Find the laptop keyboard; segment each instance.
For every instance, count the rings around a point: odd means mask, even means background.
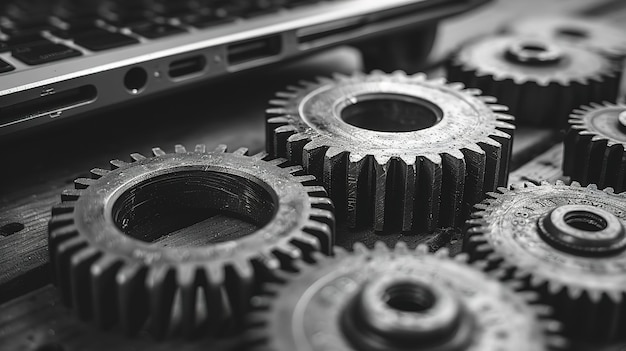
[[[84,49],[95,52],[141,43],[141,38],[155,39],[188,32],[190,28],[202,29],[235,21],[239,18],[249,18],[272,13],[284,8],[291,8],[323,1],[319,0],[141,0],[90,1],[78,0],[59,1],[35,0],[29,1],[17,0],[0,6],[0,52],[11,52],[12,57],[28,65],[37,65],[82,55]],[[0,73],[10,71],[15,68],[3,61],[0,64]],[[70,47],[56,39],[70,40],[74,44]]]

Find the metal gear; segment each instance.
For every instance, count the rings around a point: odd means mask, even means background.
[[[602,55],[577,46],[569,45],[563,42],[544,38],[509,35],[499,35],[479,38],[469,42],[460,49],[448,63],[448,80],[462,82],[468,86],[481,89],[484,93],[497,97],[499,102],[509,107],[511,113],[519,124],[539,125],[557,127],[565,126],[570,112],[578,106],[592,102],[616,101],[621,77],[621,67],[614,61]]]
[[[485,193],[507,182],[513,132],[512,117],[501,113],[506,107],[494,104],[495,98],[482,96],[475,89],[464,89],[461,84],[447,84],[443,79],[429,80],[422,74],[408,76],[400,71],[389,74],[375,71],[367,75],[358,73],[351,76],[336,75],[332,78],[318,78],[317,82],[303,82],[300,87],[290,86],[286,92],[279,92],[267,112],[267,149],[273,156],[286,157],[297,164],[303,164],[306,170],[321,180],[335,204],[338,217],[347,218],[348,226],[372,225],[375,230],[432,230],[438,226],[459,226],[472,206],[483,198]]]
[[[49,253],[57,284],[64,302],[74,308],[82,319],[94,320],[105,329],[119,323],[127,333],[133,334],[145,326],[157,338],[169,336],[174,329],[190,335],[200,330],[204,333],[216,332],[227,322],[238,326],[257,285],[271,272],[280,268],[289,268],[292,262],[317,250],[330,254],[334,240],[334,220],[331,203],[322,187],[313,185],[315,177],[303,174],[301,166],[286,167],[284,159],[269,160],[266,152],[248,156],[245,147],[228,154],[224,145],[206,153],[205,145],[198,145],[191,153],[178,144],[174,153],[166,153],[158,148],[153,149],[154,158],[132,153],[130,163],[118,160],[111,161],[111,171],[97,168],[91,171],[92,179],[80,178],[75,181],[75,189],[63,191],[61,204],[53,208],[49,228]],[[163,209],[170,210],[176,206],[203,212],[224,211],[249,219],[260,227],[247,235],[214,234],[204,245],[160,245],[154,241],[155,237],[140,238],[130,234],[145,218]]]
[[[603,105],[595,104],[588,106],[583,106],[572,113],[569,120],[570,128],[564,141],[563,174],[585,185],[596,184],[602,188],[611,187],[617,192],[626,191],[626,104],[617,104],[604,103]]]
[[[535,36],[564,41],[571,44],[576,45],[598,52],[616,60],[620,60],[626,58],[626,40],[623,29],[616,26],[609,22],[589,18],[561,16],[556,16],[534,16],[521,19],[508,24],[504,29],[506,32],[521,35]]]
[[[360,244],[355,245],[353,254],[337,248],[333,258],[318,256],[315,265],[301,267],[299,274],[284,277],[281,284],[271,283],[264,287],[267,293],[253,299],[254,310],[250,315],[250,326],[248,341],[254,350],[280,351],[317,350],[399,351],[404,350],[440,351],[545,350],[560,348],[565,341],[557,334],[561,324],[550,319],[550,308],[535,304],[537,295],[531,292],[516,293],[514,284],[502,284],[477,269],[466,264],[467,256],[462,254],[450,259],[446,249],[430,255],[423,245],[411,251],[401,242],[391,251],[379,241],[372,252]]]
[[[464,251],[468,252],[472,260],[485,260],[489,262],[488,269],[494,269],[501,278],[512,278],[522,281],[526,288],[538,292],[542,298],[542,302],[554,307],[556,318],[563,322],[567,335],[574,339],[583,340],[606,341],[625,336],[626,323],[626,193],[616,194],[610,188],[600,191],[594,184],[584,188],[574,182],[570,187],[558,181],[555,185],[545,182],[538,186],[530,183],[518,184],[491,194],[491,198],[476,206],[478,210],[468,222],[469,227],[464,240]]]

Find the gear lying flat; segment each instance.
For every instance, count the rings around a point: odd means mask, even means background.
[[[254,350],[280,351],[319,350],[399,351],[404,350],[439,351],[552,350],[563,346],[563,340],[558,334],[559,324],[549,318],[550,309],[535,304],[536,295],[532,293],[516,293],[512,285],[502,284],[475,268],[466,264],[464,254],[451,259],[446,250],[430,255],[424,245],[412,251],[400,243],[391,251],[381,242],[371,251],[358,244],[352,254],[336,248],[336,257],[319,257],[314,265],[301,267],[300,273],[285,277],[282,284],[267,284],[267,294],[253,299],[257,311],[250,314],[252,328],[248,336]]]
[[[547,183],[537,186],[529,183],[513,186],[509,189],[502,189],[476,208],[480,209],[474,214],[475,218],[468,221],[470,227],[464,240],[464,248],[473,259],[489,261],[491,269],[495,269],[501,277],[523,280],[527,288],[540,292],[543,302],[554,307],[556,318],[563,322],[568,336],[580,340],[608,341],[623,337],[626,326],[626,213],[626,193],[616,194],[609,188],[603,192],[594,186],[582,187],[577,183],[568,186],[560,182],[554,185]]]
[[[617,192],[626,191],[626,105],[606,104],[600,105],[584,106],[574,111],[569,120],[570,128],[564,142],[563,173],[584,185],[595,184],[602,188],[611,187]]]
[[[227,154],[225,145],[206,153],[204,145],[198,145],[194,152],[187,152],[183,146],[176,146],[176,152],[169,154],[155,147],[153,157],[147,158],[139,154],[131,155],[133,162],[111,161],[112,170],[94,169],[92,179],[75,180],[76,189],[63,192],[61,204],[53,208],[49,228],[49,246],[50,258],[64,302],[76,310],[81,318],[94,320],[105,329],[119,323],[127,333],[133,334],[144,327],[157,337],[169,336],[174,328],[189,336],[199,330],[206,335],[217,331],[233,319],[241,318],[256,285],[270,272],[280,268],[290,268],[291,262],[316,251],[331,252],[334,239],[334,220],[331,203],[322,187],[311,185],[315,177],[302,174],[301,166],[285,167],[285,159],[267,160],[266,152],[249,157],[245,148]],[[176,207],[207,213],[222,211],[246,218],[258,226],[253,232],[233,237],[207,232],[206,236],[216,235],[204,245],[158,245],[155,238],[169,233],[149,233],[145,238],[130,234],[152,215]]]
[[[559,127],[565,126],[570,112],[576,107],[593,102],[616,101],[621,75],[621,67],[614,61],[598,53],[559,41],[529,36],[499,35],[484,37],[468,42],[455,55],[448,64],[448,80],[461,82],[470,87],[479,88],[486,94],[496,96],[499,102],[509,107],[511,113],[519,124]]]
[[[300,87],[289,87],[287,92],[279,92],[267,114],[267,140],[269,153],[304,165],[306,170],[321,180],[335,204],[338,217],[346,218],[349,226],[372,226],[376,230],[432,230],[438,226],[455,226],[460,224],[473,205],[484,197],[484,193],[506,183],[513,133],[512,117],[501,113],[507,110],[491,97],[480,96],[478,91],[465,89],[459,84],[446,84],[444,80],[427,80],[423,74],[408,76],[400,71],[390,75],[372,71],[369,75],[356,74],[352,76],[337,75],[333,78],[319,78],[318,82],[304,82]]]
[[[571,44],[580,46],[600,53],[615,59],[620,60],[626,58],[626,40],[623,29],[609,22],[587,18],[559,16],[533,16],[509,23],[505,28],[506,32],[522,35],[535,36],[564,41]]]

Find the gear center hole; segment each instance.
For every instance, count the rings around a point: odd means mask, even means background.
[[[606,229],[608,224],[606,220],[601,216],[597,214],[591,212],[585,211],[572,211],[565,214],[563,219],[565,223],[574,228],[580,230],[590,232],[598,232]]]
[[[276,212],[276,195],[264,187],[262,181],[225,172],[193,170],[173,172],[142,181],[122,193],[113,206],[113,218],[119,229],[127,235],[139,240],[165,247],[191,247],[203,246],[237,239],[252,233],[269,222]]]
[[[398,94],[389,94],[381,93],[379,94],[364,94],[348,99],[340,104],[339,116],[345,122],[351,125],[364,129],[382,132],[407,132],[416,131],[432,127],[438,123],[442,118],[443,112],[439,107],[432,103],[425,100],[410,96]]]
[[[432,290],[425,286],[413,283],[399,283],[389,287],[385,292],[383,298],[386,304],[391,308],[400,312],[419,313],[423,313],[431,309],[436,304],[436,297]]]
[[[564,37],[570,39],[579,40],[586,39],[588,36],[588,32],[585,30],[580,28],[564,27],[556,30],[558,36]]]

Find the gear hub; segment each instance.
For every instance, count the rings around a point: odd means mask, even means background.
[[[485,260],[489,262],[488,268],[496,271],[499,276],[521,280],[527,288],[539,292],[543,302],[554,307],[557,319],[563,322],[568,336],[575,340],[602,341],[611,341],[621,337],[626,327],[626,311],[623,307],[626,294],[624,279],[626,275],[626,193],[614,194],[611,188],[601,191],[594,185],[582,188],[577,182],[569,186],[559,182],[555,184],[543,183],[539,186],[528,183],[513,186],[509,189],[502,188],[489,199],[476,206],[478,210],[468,222],[470,226],[464,241],[464,250],[468,252],[473,260]]]
[[[604,103],[603,105],[595,104],[577,109],[571,114],[569,122],[570,128],[564,141],[563,174],[584,185],[596,184],[600,187],[611,187],[617,192],[626,191],[626,105]]]
[[[556,40],[529,36],[499,35],[479,38],[464,45],[455,55],[448,65],[448,80],[462,82],[468,86],[481,89],[484,93],[497,97],[499,102],[509,107],[511,113],[519,124],[559,127],[564,126],[571,111],[578,106],[592,102],[615,101],[617,97],[621,75],[621,68],[617,63],[598,53]]]
[[[145,326],[157,338],[169,336],[171,330],[181,330],[186,334],[218,332],[224,325],[234,320],[235,327],[247,308],[249,299],[255,288],[271,272],[281,268],[290,268],[293,261],[316,251],[330,253],[334,238],[334,220],[331,203],[322,187],[312,185],[314,176],[304,175],[300,166],[285,167],[285,159],[267,160],[266,152],[248,157],[246,148],[227,154],[225,145],[207,153],[201,144],[191,153],[179,145],[174,153],[166,153],[155,147],[153,157],[131,154],[133,162],[111,160],[112,170],[93,169],[91,179],[76,179],[76,188],[63,192],[61,204],[53,208],[49,228],[49,245],[50,259],[64,302],[74,308],[82,319],[91,320],[106,328],[118,323],[126,332],[133,334]],[[165,224],[158,224],[159,214],[176,211],[176,217],[184,217],[192,213],[201,214],[203,219],[219,213],[229,213],[252,222],[257,228],[242,235],[226,230],[218,233],[202,232],[203,242],[175,241],[159,241],[170,235]]]
[[[317,83],[307,82],[279,93],[267,113],[267,140],[269,153],[303,165],[305,169],[322,181],[334,202],[339,216],[346,218],[350,227],[369,225],[378,231],[389,230],[413,231],[460,225],[473,204],[481,200],[485,193],[506,184],[513,133],[512,117],[501,113],[507,108],[495,104],[492,97],[481,96],[477,90],[465,89],[459,84],[448,84],[443,80],[427,80],[423,74],[408,76],[400,71],[389,75],[373,71],[370,75],[357,74],[350,76],[337,75],[333,78],[319,78]]]
[[[534,16],[515,21],[509,24],[505,28],[505,32],[527,36],[533,36],[557,40],[580,46],[600,53],[617,60],[620,60],[626,57],[626,39],[624,35],[623,29],[606,21],[595,20],[591,18],[582,18],[562,16]]]
[[[533,300],[534,294],[517,294],[511,286],[503,285],[476,269],[464,263],[466,256],[462,255],[455,259],[449,258],[446,250],[430,255],[425,246],[418,246],[417,250],[409,250],[401,243],[392,252],[379,242],[372,252],[358,243],[353,254],[337,249],[335,258],[319,258],[314,266],[303,267],[298,275],[286,279],[285,284],[267,287],[274,294],[255,299],[256,307],[261,311],[250,314],[253,324],[259,326],[250,331],[250,340],[262,349],[277,351],[316,350],[400,351],[405,350],[440,351],[483,350],[549,350],[561,346],[563,341],[556,333],[559,324],[549,319],[549,309],[538,307]]]

